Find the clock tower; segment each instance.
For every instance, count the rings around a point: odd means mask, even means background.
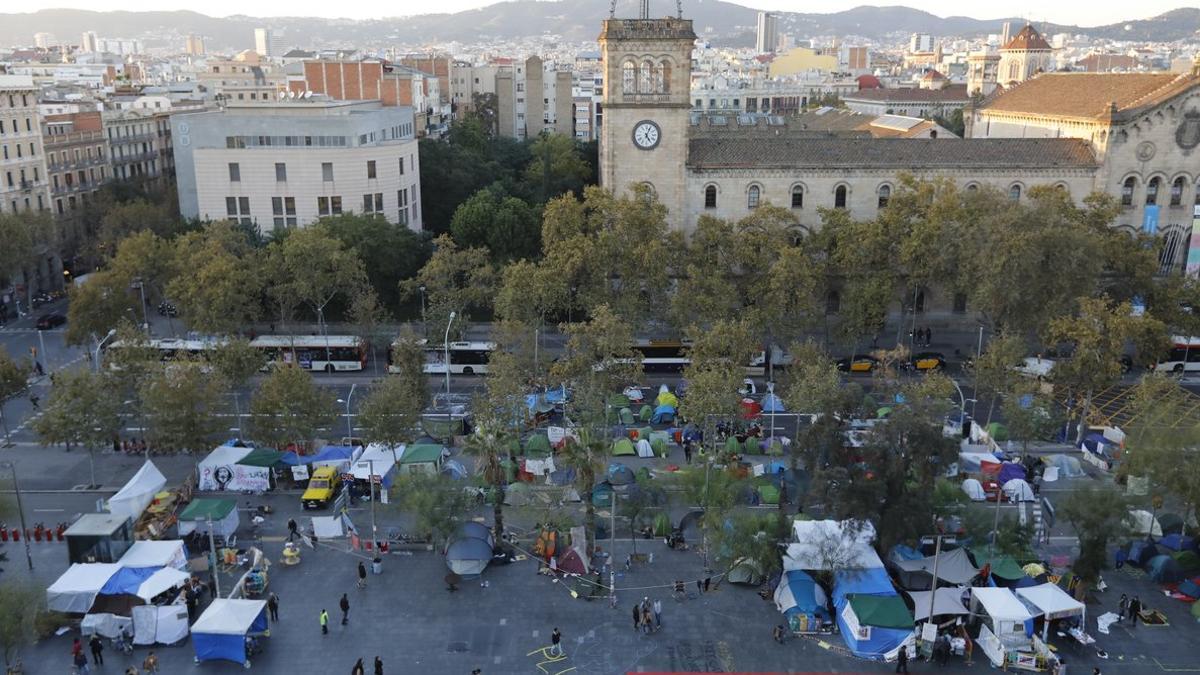
[[[668,210],[668,223],[677,228],[683,227],[690,103],[691,57],[695,39],[691,20],[676,17],[649,19],[648,0],[643,0],[641,19],[605,19],[599,39],[604,71],[604,92],[602,98],[602,120],[599,147],[601,185],[619,195],[628,194],[631,185],[646,184]]]

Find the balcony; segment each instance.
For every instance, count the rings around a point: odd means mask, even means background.
[[[109,165],[108,159],[104,157],[90,157],[82,156],[78,161],[58,162],[52,162],[47,164],[49,171],[54,172],[88,168],[103,165]]]
[[[159,153],[156,149],[151,151],[129,154],[119,157],[116,156],[112,157],[112,163],[116,165],[125,164],[159,158]]]
[[[56,187],[52,187],[51,192],[55,196],[75,193],[97,189],[102,185],[102,181],[85,181],[66,184],[60,184]]]

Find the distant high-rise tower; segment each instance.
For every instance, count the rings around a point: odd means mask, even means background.
[[[34,34],[34,42],[36,47],[40,49],[49,49],[57,44],[56,38],[53,34],[45,32],[39,32]]]
[[[197,56],[205,55],[205,49],[203,37],[198,35],[187,35],[185,42],[185,51],[188,55]]]
[[[1001,47],[1008,45],[1011,38],[1011,22],[1002,22],[1002,29],[1000,39],[1000,43]]]
[[[756,45],[756,51],[761,54],[776,52],[778,42],[777,31],[777,19],[772,13],[759,11],[757,18]]]
[[[89,53],[94,53],[98,51],[98,36],[96,32],[92,31],[87,31],[82,34],[80,48],[82,52]]]
[[[272,56],[279,56],[273,52],[277,41],[277,37],[271,29],[267,28],[255,28],[255,51],[261,56],[267,57]]]
[[[932,35],[928,34],[922,34],[916,33],[910,37],[909,53],[917,53],[932,52],[934,48]]]

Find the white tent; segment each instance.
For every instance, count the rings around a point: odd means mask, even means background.
[[[933,615],[968,615],[968,611],[961,601],[964,589],[959,587],[945,587],[937,589],[936,593],[929,591],[911,591],[906,593],[914,602],[914,616],[917,621],[925,620],[929,615],[931,597],[934,603],[933,610]]]
[[[1150,512],[1143,510],[1132,510],[1129,514],[1125,521],[1130,530],[1133,535],[1142,536],[1147,535],[1153,537],[1162,537],[1163,533],[1160,523]]]
[[[639,438],[636,444],[637,455],[642,458],[652,458],[654,455],[650,441],[645,438]]]
[[[140,585],[136,593],[137,597],[148,603],[156,596],[170,589],[183,584],[191,576],[185,571],[169,567],[163,567],[154,573]]]
[[[145,605],[132,607],[133,642],[138,645],[163,644],[174,644],[186,638],[189,632],[187,608],[183,605],[174,604],[165,606]]]
[[[984,452],[960,452],[958,461],[961,473],[980,473],[984,462],[999,464],[1000,460],[993,454]]]
[[[1076,615],[1081,617],[1081,625],[1085,624],[1086,610],[1085,605],[1074,598],[1056,585],[1051,583],[1044,583],[1039,585],[1016,589],[1016,594],[1033,613],[1044,616],[1046,620],[1043,631],[1043,641],[1047,636],[1050,621]]]
[[[396,461],[402,458],[407,449],[405,445],[397,446],[394,452],[390,446],[382,444],[372,444],[367,447],[353,464],[350,472],[356,480],[368,481],[372,474],[372,462],[374,467],[374,475],[383,478],[385,482],[390,482],[387,477],[394,467]]]
[[[783,561],[784,571],[801,570],[870,569],[883,567],[883,563],[871,544],[875,537],[874,527],[867,521],[796,521],[793,528],[796,542],[788,545]]]
[[[256,490],[265,489],[268,484],[265,473],[270,471],[265,467],[244,466],[237,463],[251,452],[250,448],[226,446],[220,446],[213,450],[199,465],[198,489],[202,491],[238,491],[250,489]]]
[[[979,480],[971,478],[964,480],[961,487],[964,493],[973,501],[985,501],[986,495]]]
[[[135,542],[117,563],[124,568],[171,567],[181,570],[185,569],[187,563],[184,542],[180,540],[145,540]]]
[[[163,490],[166,485],[166,480],[163,475],[151,461],[147,460],[128,482],[114,495],[108,501],[107,507],[110,513],[119,516],[126,516],[136,522],[144,510],[153,500],[155,495]]]
[[[1033,617],[1024,604],[1008,588],[998,587],[971,587],[971,603],[972,611],[977,613],[978,608],[984,610],[990,618],[993,631],[997,636],[1008,633],[1017,633],[1024,634],[1023,623]]]
[[[978,570],[970,561],[965,548],[959,548],[949,551],[944,551],[939,555],[913,560],[898,561],[896,565],[902,572],[900,576],[902,580],[911,583],[915,580],[918,588],[931,585],[925,581],[932,580],[935,568],[939,580],[953,585],[966,584],[978,574]]]
[[[101,589],[116,572],[121,569],[121,565],[114,563],[77,563],[68,568],[47,590],[47,607],[52,610],[67,613],[84,614],[91,608]]]
[[[1027,502],[1036,501],[1036,498],[1031,487],[1025,480],[1018,478],[1014,478],[1004,483],[1003,490],[1007,498],[1012,502]]]

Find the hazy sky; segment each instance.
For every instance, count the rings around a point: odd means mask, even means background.
[[[121,9],[143,11],[154,10],[191,9],[210,15],[251,14],[257,16],[314,16],[364,18],[377,18],[383,13],[392,16],[442,11],[451,12],[494,4],[494,0],[440,0],[435,3],[419,3],[407,0],[392,4],[368,2],[340,3],[312,0],[259,0],[253,3],[235,0],[209,0],[203,3],[192,0],[26,0],[19,5],[22,11],[65,7],[99,10]],[[1120,3],[1109,0],[1057,0],[1036,2],[1020,0],[1010,4],[986,0],[891,0],[883,4],[906,5],[942,16],[962,15],[986,19],[1008,14],[1020,16],[1031,20],[1088,26],[1106,24],[1129,19],[1147,18],[1175,8],[1192,5],[1193,0],[1140,0],[1135,3]],[[834,12],[860,4],[854,0],[741,0],[738,4],[769,10],[815,12]],[[673,10],[674,0],[652,0],[653,14],[666,13]],[[685,17],[688,6],[698,4],[704,0],[683,0]]]

